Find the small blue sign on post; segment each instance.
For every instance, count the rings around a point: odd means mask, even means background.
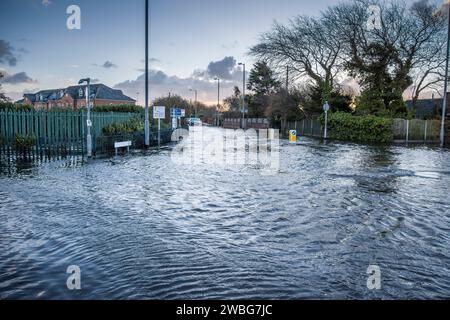
[[[181,118],[182,116],[182,110],[179,108],[171,108],[171,117],[174,118]]]

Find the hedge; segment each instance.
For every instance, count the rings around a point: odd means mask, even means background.
[[[13,143],[12,145],[15,150],[23,150],[21,151],[30,150],[36,143],[36,137],[33,135],[26,135],[16,134],[14,137]]]
[[[138,132],[143,132],[144,130],[144,124],[140,118],[136,117],[135,117],[126,122],[114,123],[105,126],[102,130],[103,134],[107,135],[120,135]]]
[[[388,143],[393,141],[393,119],[389,118],[379,117],[371,115],[361,116],[355,116],[351,114],[342,112],[328,113],[328,138],[333,139],[346,141],[376,143]],[[324,124],[324,115],[321,120]]]

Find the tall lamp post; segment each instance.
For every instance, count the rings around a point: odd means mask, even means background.
[[[197,104],[198,94],[198,90],[196,89],[190,89],[190,91],[195,93],[195,97],[194,108],[195,117],[197,117],[197,109],[198,105]]]
[[[246,80],[246,64],[244,63],[240,63],[237,65],[243,66],[243,83],[242,102],[242,127],[244,130],[246,126],[245,123],[245,98]]]
[[[440,138],[441,147],[444,147],[445,141],[445,127],[446,109],[448,100],[447,93],[448,89],[449,71],[449,62],[450,40],[450,2],[446,0],[447,8],[448,21],[447,40],[446,63],[445,75],[444,86],[443,102],[442,113],[441,127]]]
[[[145,146],[148,147],[150,146],[149,120],[149,90],[148,86],[149,78],[149,62],[148,64],[149,46],[148,36],[149,30],[149,0],[145,0],[145,122],[144,126],[145,142]]]
[[[216,125],[219,126],[219,117],[220,101],[220,78],[218,77],[216,77],[213,79],[217,81],[218,96],[217,98],[217,102],[216,119]]]
[[[87,135],[86,139],[87,139],[86,143],[87,149],[87,155],[88,157],[92,157],[92,140],[91,131],[92,123],[90,115],[91,108],[90,95],[90,78],[84,78],[86,79],[82,79],[77,83],[80,85],[84,83],[86,83],[86,90],[85,94],[86,98],[87,116],[86,124],[87,126]]]

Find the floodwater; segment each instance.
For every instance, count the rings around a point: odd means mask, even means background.
[[[124,157],[93,160],[88,163],[75,159],[40,164],[20,163],[11,166],[1,163],[0,186],[0,299],[333,299],[450,298],[450,152],[421,146],[394,146],[384,147],[330,142],[326,144],[304,138],[296,146],[282,142],[280,158],[281,170],[274,175],[265,175],[255,166],[178,165],[171,160],[172,146]],[[81,290],[70,291],[66,286],[67,268],[74,265],[81,269]],[[381,273],[381,290],[369,290],[367,284],[369,264],[379,266]]]

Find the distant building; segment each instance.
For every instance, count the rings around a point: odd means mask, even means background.
[[[71,108],[75,110],[86,107],[86,86],[72,86],[64,89],[44,90],[31,94],[24,94],[23,99],[16,102],[22,104],[31,105],[38,110],[46,110],[54,108]],[[123,94],[122,90],[116,90],[102,84],[94,84],[90,86],[91,100],[94,106],[107,105],[135,105],[136,101],[129,97]]]

